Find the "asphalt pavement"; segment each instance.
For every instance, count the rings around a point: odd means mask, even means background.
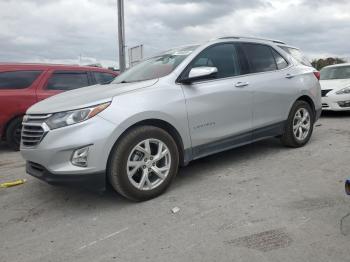
[[[197,160],[181,170],[170,189],[160,197],[143,203],[131,203],[111,191],[99,194],[79,189],[51,186],[25,174],[24,162],[19,153],[10,151],[4,144],[0,145],[0,183],[26,177],[27,183],[11,188],[0,188],[0,261],[36,261],[153,261],[211,261],[254,261],[265,262],[280,261],[287,262],[292,261],[339,262],[350,261],[350,214],[350,196],[346,196],[344,190],[344,180],[350,176],[350,113],[324,114],[315,127],[312,139],[304,148],[292,149],[283,147],[277,139],[271,139]],[[175,206],[179,209],[175,214],[171,211]]]

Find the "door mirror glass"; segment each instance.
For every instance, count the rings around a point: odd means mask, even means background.
[[[202,80],[207,79],[214,78],[217,73],[218,73],[218,69],[215,67],[208,67],[202,66],[204,67],[196,67],[191,69],[187,78],[182,80],[181,82],[184,83],[190,83],[198,80]]]

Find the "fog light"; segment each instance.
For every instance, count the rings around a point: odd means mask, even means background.
[[[75,150],[72,156],[72,157],[71,161],[73,165],[81,167],[87,167],[88,165],[88,159],[89,147],[86,147],[82,148]]]
[[[345,190],[348,195],[350,195],[350,180],[346,180],[345,185]]]
[[[350,101],[339,101],[338,104],[340,107],[350,107]]]

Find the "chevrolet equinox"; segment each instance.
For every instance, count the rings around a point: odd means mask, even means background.
[[[169,50],[145,60],[120,75],[110,84],[101,86],[97,85],[67,92],[51,97],[30,107],[23,119],[21,153],[27,161],[26,172],[51,184],[76,183],[81,186],[87,183],[97,188],[104,189],[107,182],[124,197],[136,201],[151,199],[164,192],[176,175],[179,166],[184,166],[192,160],[270,137],[278,137],[284,145],[295,148],[303,146],[310,140],[314,124],[321,114],[321,93],[318,72],[313,68],[298,49],[279,41],[242,37],[224,37],[198,45],[185,46]]]

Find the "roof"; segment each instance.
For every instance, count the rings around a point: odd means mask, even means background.
[[[286,44],[285,42],[278,40],[263,38],[256,37],[242,36],[225,36],[217,38],[218,40],[231,39],[242,39],[255,40],[266,41],[275,43],[280,44]]]
[[[114,72],[112,71],[104,68],[89,66],[72,65],[62,64],[58,64],[38,63],[0,63],[0,70],[3,69],[20,69],[45,70],[49,69],[66,70],[87,70],[92,71],[90,70],[97,71],[103,71]]]

